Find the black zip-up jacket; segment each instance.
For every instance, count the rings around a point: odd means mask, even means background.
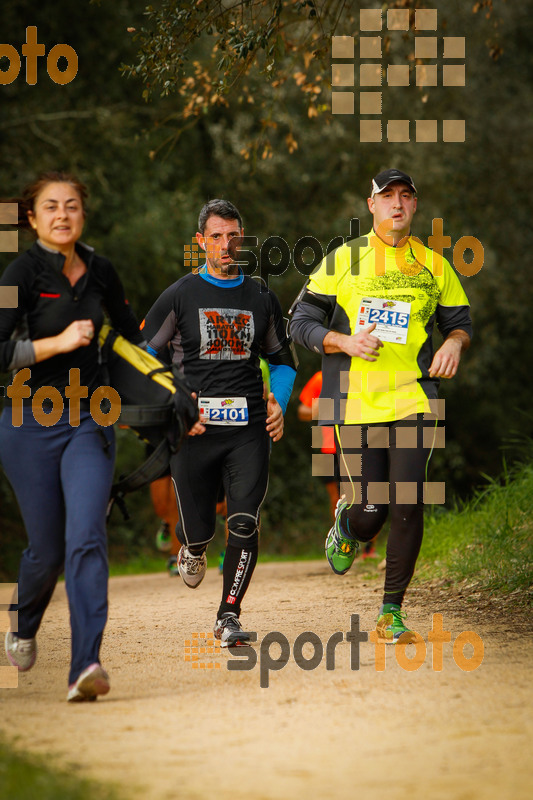
[[[116,271],[108,260],[96,254],[92,248],[80,242],[76,242],[76,251],[88,267],[85,273],[73,287],[62,271],[65,259],[61,253],[46,249],[36,242],[31,248],[16,259],[6,268],[0,280],[0,286],[18,286],[18,308],[0,308],[0,371],[16,370],[28,366],[31,370],[31,377],[27,382],[32,394],[41,386],[53,386],[64,396],[64,389],[69,383],[69,370],[77,367],[80,371],[80,385],[88,387],[89,395],[100,385],[98,358],[98,332],[104,320],[104,310],[109,316],[113,327],[132,342],[139,343],[143,340],[137,321],[125,297],[124,289]],[[91,319],[95,328],[95,336],[88,346],[35,363],[31,341],[58,335],[72,322],[81,319]]]

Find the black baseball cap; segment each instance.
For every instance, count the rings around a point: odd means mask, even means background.
[[[397,182],[402,182],[408,185],[416,195],[417,190],[411,177],[402,171],[393,168],[382,171],[372,179],[371,192],[371,198],[375,194],[381,192],[392,183]]]

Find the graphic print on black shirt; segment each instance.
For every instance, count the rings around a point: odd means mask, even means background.
[[[172,361],[181,369],[190,389],[202,398],[246,398],[250,424],[265,420],[267,415],[263,392],[263,381],[259,361],[260,356],[268,357],[279,352],[287,341],[279,299],[269,290],[264,291],[253,279],[246,276],[239,286],[214,285],[198,274],[188,273],[162,292],[146,316],[143,332],[149,346],[159,354],[169,343],[172,351]]]
[[[200,346],[199,355],[200,359],[219,360],[236,360],[249,359],[251,352],[251,344],[254,338],[255,332],[254,320],[252,312],[240,309],[218,308],[199,308]]]

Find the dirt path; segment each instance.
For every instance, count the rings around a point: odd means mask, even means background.
[[[441,596],[422,587],[411,591],[407,607],[410,625],[427,639],[434,612],[440,612],[453,640],[464,630],[474,630],[484,642],[484,661],[475,671],[465,672],[455,664],[451,644],[444,644],[443,671],[432,669],[432,646],[428,643],[426,659],[417,671],[406,671],[396,662],[395,647],[386,648],[386,669],[377,672],[374,644],[360,644],[360,669],[350,669],[351,645],[345,641],[337,644],[335,670],[326,670],[326,656],[314,670],[304,671],[293,661],[293,642],[300,633],[313,630],[325,644],[333,632],[350,630],[350,615],[359,613],[361,631],[371,631],[380,598],[381,578],[369,581],[362,563],[342,578],[333,575],[324,562],[259,565],[249,592],[243,621],[248,629],[258,631],[257,666],[249,671],[228,671],[226,662],[235,660],[225,651],[199,657],[214,667],[195,668],[184,657],[184,641],[195,633],[211,632],[220,591],[220,576],[212,569],[197,592],[189,590],[179,581],[162,574],[110,580],[110,617],[101,657],[112,678],[112,693],[94,704],[65,703],[69,640],[64,585],[58,587],[39,635],[39,659],[32,672],[20,676],[19,689],[0,689],[1,710],[0,730],[24,751],[52,753],[56,764],[77,765],[83,774],[120,785],[124,797],[235,800],[271,800],[311,798],[413,800],[430,797],[434,800],[520,800],[531,797],[531,643],[525,615],[503,613],[489,602],[482,611],[458,597]],[[269,672],[269,688],[260,688],[260,661],[266,677],[266,633],[279,630],[289,641],[292,655],[283,669]],[[313,646],[304,646],[303,657],[312,658]],[[280,648],[272,644],[271,659],[279,658]],[[467,644],[464,657],[477,656]]]

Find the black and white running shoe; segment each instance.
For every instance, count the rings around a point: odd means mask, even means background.
[[[231,612],[226,612],[221,618],[217,619],[214,629],[214,637],[221,641],[221,647],[249,646],[251,639],[250,633],[244,631],[239,619],[235,613]]]

